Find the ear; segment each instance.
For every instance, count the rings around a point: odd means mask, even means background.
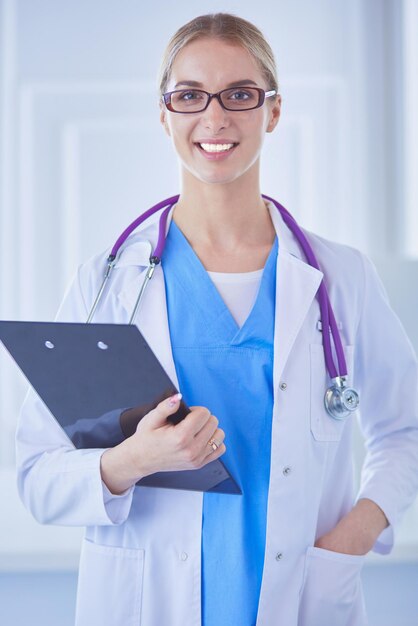
[[[265,132],[272,132],[275,128],[279,120],[281,111],[281,96],[277,95],[274,102],[273,106],[271,108],[270,115],[267,127]]]
[[[168,136],[171,136],[170,130],[168,125],[167,120],[166,110],[160,104],[160,122],[163,126]]]

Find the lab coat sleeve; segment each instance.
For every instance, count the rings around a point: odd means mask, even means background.
[[[356,376],[361,398],[360,411],[360,422],[365,439],[366,455],[362,471],[360,488],[358,498],[368,498],[377,503],[384,512],[390,524],[380,535],[373,549],[382,554],[389,553],[393,547],[394,534],[404,511],[411,505],[418,492],[418,372],[416,356],[399,320],[390,307],[385,291],[371,262],[363,257],[365,284],[363,308],[358,328],[357,341]]]
[[[16,441],[17,473],[18,491],[23,502],[39,523],[75,526],[110,525],[119,524],[126,520],[132,503],[133,487],[120,496],[112,495],[101,480],[100,459],[106,448],[84,449],[75,449],[71,441],[36,394],[31,389],[22,408],[17,430]],[[86,321],[87,311],[81,286],[79,271],[66,295],[57,317],[57,321]]]

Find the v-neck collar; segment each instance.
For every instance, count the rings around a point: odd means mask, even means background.
[[[272,346],[273,340],[275,292],[275,273],[278,249],[278,242],[276,237],[266,262],[255,302],[243,325],[239,327],[199,258],[178,226],[172,220],[162,260],[163,269],[170,274],[170,280],[176,283],[175,305],[185,307],[199,322],[201,329],[198,340],[200,345],[227,344],[235,346],[254,344],[259,348]]]

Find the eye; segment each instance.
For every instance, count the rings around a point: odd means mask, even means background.
[[[229,98],[236,101],[245,101],[250,100],[255,97],[253,92],[249,90],[239,89],[234,89],[236,90],[232,90],[228,95],[228,99]]]
[[[175,94],[175,97],[177,101],[193,101],[197,100],[202,99],[203,96],[201,91],[195,90],[183,90],[185,91],[180,91]]]

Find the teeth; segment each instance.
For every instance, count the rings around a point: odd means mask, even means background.
[[[234,145],[233,143],[225,144],[211,144],[202,143],[198,145],[200,145],[202,149],[208,152],[221,152],[230,150]]]

